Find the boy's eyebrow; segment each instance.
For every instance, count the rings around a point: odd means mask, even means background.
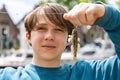
[[[35,25],[49,25],[47,23],[43,22],[40,23],[40,22]]]

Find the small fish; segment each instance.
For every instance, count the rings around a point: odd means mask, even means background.
[[[75,27],[72,31],[72,43],[73,55],[73,60],[76,60],[77,56],[78,46],[78,36],[76,28]]]

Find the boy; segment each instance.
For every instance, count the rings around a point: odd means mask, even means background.
[[[120,30],[120,12],[113,8],[109,6],[101,4],[81,3],[74,7],[71,11],[67,12],[63,6],[53,3],[49,3],[37,8],[27,15],[25,19],[26,37],[27,40],[32,47],[34,52],[32,63],[24,67],[26,68],[18,67],[17,69],[9,68],[1,69],[0,72],[0,80],[120,80],[120,75],[119,77],[120,71],[120,62],[119,58],[120,54],[120,36],[119,38]],[[92,61],[88,62],[84,61],[77,61],[74,65],[70,65],[64,64],[66,65],[60,65],[60,60],[62,53],[67,45],[69,45],[68,38],[68,34],[71,34],[72,29],[74,28],[73,25],[91,25],[95,24],[103,27],[105,30],[109,35],[113,42],[114,42],[117,55],[118,55],[102,61]]]

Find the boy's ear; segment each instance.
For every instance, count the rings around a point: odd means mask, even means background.
[[[72,45],[71,44],[71,39],[67,39],[67,43],[66,46]]]
[[[31,37],[29,33],[27,31],[26,33],[26,38],[29,44],[30,42],[31,44]]]
[[[68,46],[72,44],[72,40],[71,35],[68,35],[67,41],[67,45],[65,46]]]
[[[68,42],[68,40],[66,46],[68,46],[72,43],[70,42]]]

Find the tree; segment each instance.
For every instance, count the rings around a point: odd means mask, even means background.
[[[120,0],[119,0],[115,3],[117,4],[119,11],[120,9]]]
[[[89,0],[89,2],[96,3],[94,2],[100,1],[104,3],[108,3],[107,2],[106,0]]]
[[[40,5],[42,5],[47,2],[55,2],[52,0],[48,0],[44,1],[44,0],[40,2]]]

